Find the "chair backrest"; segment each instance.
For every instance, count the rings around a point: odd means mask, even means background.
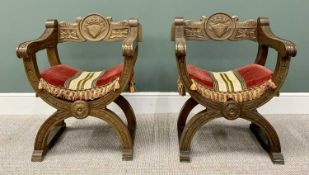
[[[257,20],[238,21],[238,17],[229,15],[224,13],[216,13],[210,16],[202,16],[201,21],[184,20],[184,37],[188,40],[215,40],[219,41],[226,40],[230,40],[234,41],[241,40],[249,40],[256,41],[257,37]],[[174,22],[172,29],[172,38],[174,41],[175,33],[175,24]],[[181,18],[176,18],[175,21],[183,19]]]
[[[138,41],[142,40],[141,39],[141,27],[136,18],[131,18],[130,20],[126,20],[115,22],[113,22],[111,17],[107,17],[96,14],[91,14],[84,17],[78,17],[75,22],[62,21],[58,23],[58,29],[59,33],[58,37],[58,41],[61,42],[71,41],[75,42],[88,41],[120,41],[126,39],[130,33],[131,27],[138,27]]]

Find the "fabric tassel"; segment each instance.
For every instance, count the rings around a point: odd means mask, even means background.
[[[132,79],[129,83],[129,92],[132,93],[136,92],[136,84],[134,79]]]
[[[185,88],[181,80],[179,79],[181,78],[178,78],[177,83],[178,87],[178,91],[179,95],[183,96],[187,95],[186,94]]]
[[[117,79],[114,86],[114,90],[120,89],[119,79]]]
[[[190,86],[190,90],[196,91],[197,90],[197,86],[194,81],[192,81],[192,85]]]
[[[39,90],[43,89],[41,80],[38,85],[38,89],[41,89]]]
[[[268,83],[269,87],[273,89],[277,88],[277,87],[273,81],[271,80],[269,80]]]
[[[43,79],[40,79],[40,84],[39,82],[38,88],[43,89],[52,95],[56,97],[62,98],[70,101],[81,100],[93,100],[102,97],[111,91],[116,90],[120,88],[119,79],[119,78],[111,82],[103,86],[102,86],[92,89],[85,90],[73,91],[69,89],[65,89],[60,87],[56,87],[56,86],[50,84]]]

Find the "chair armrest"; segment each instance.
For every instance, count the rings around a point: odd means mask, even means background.
[[[127,38],[123,41],[122,46],[123,56],[130,57],[134,56],[135,53],[138,45],[138,42],[141,41],[141,27],[136,18],[133,18],[129,20],[130,30],[130,32]]]
[[[48,20],[46,23],[46,28],[44,32],[38,39],[30,41],[27,41],[20,44],[19,45],[16,49],[16,53],[18,58],[25,58],[29,57],[34,54],[40,50],[45,49],[49,47],[53,47],[57,45],[58,41],[58,24],[57,20]]]
[[[137,38],[135,37],[129,36],[128,38],[124,40],[122,44],[123,56],[130,57],[132,57],[134,54],[138,45],[137,40]]]
[[[284,57],[286,56],[291,57],[295,57],[297,53],[296,45],[292,42],[278,37],[272,32],[270,27],[268,18],[264,17],[259,17],[258,20],[258,41],[259,43],[267,46],[273,48]]]
[[[176,56],[186,56],[186,41],[184,31],[184,19],[181,17],[176,17],[172,29],[172,40],[176,41],[175,42],[175,52]]]
[[[176,56],[186,56],[186,40],[183,38],[175,38],[175,52]]]

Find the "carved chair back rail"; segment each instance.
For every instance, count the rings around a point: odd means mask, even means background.
[[[97,117],[107,122],[116,132],[122,144],[123,160],[132,160],[133,156],[133,146],[135,133],[136,123],[134,112],[127,100],[120,95],[129,84],[132,92],[135,90],[133,78],[133,70],[137,58],[138,44],[142,38],[142,29],[140,24],[136,18],[117,22],[113,22],[111,17],[107,17],[96,14],[91,14],[87,16],[77,18],[76,22],[59,22],[56,20],[48,20],[46,23],[46,30],[38,39],[22,43],[17,48],[17,56],[23,59],[26,74],[31,85],[38,97],[42,98],[45,102],[58,110],[46,120],[38,131],[32,157],[32,161],[42,161],[45,154],[61,134],[66,127],[64,120],[72,116],[78,119],[83,119],[89,116]],[[60,43],[69,41],[72,42],[97,41],[123,41],[122,45],[123,63],[114,67],[98,72],[85,72],[61,63],[56,46]],[[36,53],[44,48],[47,52],[50,68],[40,72],[37,64]],[[116,103],[123,111],[127,119],[127,125],[113,112],[105,107],[112,102]]]
[[[296,56],[296,47],[293,42],[279,38],[271,32],[269,21],[267,17],[260,17],[256,20],[239,21],[238,17],[229,15],[224,13],[216,13],[210,16],[205,16],[201,17],[200,21],[185,20],[181,17],[176,17],[171,30],[171,38],[175,43],[175,50],[177,65],[179,73],[178,88],[180,95],[184,95],[187,91],[191,97],[184,105],[180,112],[177,125],[178,129],[180,149],[180,161],[190,161],[190,146],[194,135],[199,128],[211,120],[222,116],[229,120],[234,120],[238,118],[242,118],[251,121],[250,129],[253,131],[262,145],[270,155],[274,163],[283,163],[283,158],[278,135],[270,123],[257,112],[257,108],[266,103],[275,96],[278,95],[287,75],[290,62],[290,58]],[[258,43],[258,52],[254,63],[226,72],[213,72],[191,65],[186,64],[186,40],[197,40],[201,41],[214,40],[218,41],[227,40],[235,41],[244,40],[250,40]],[[269,47],[275,49],[278,53],[276,66],[273,72],[265,67]],[[202,105],[207,109],[195,115],[192,119],[187,122],[187,118],[190,112],[198,103]]]

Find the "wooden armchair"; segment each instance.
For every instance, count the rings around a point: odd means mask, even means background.
[[[264,17],[260,17],[256,20],[240,21],[234,16],[232,17],[224,13],[217,13],[208,17],[204,16],[198,21],[185,20],[181,17],[177,17],[172,27],[172,40],[175,41],[176,51],[176,57],[179,73],[178,88],[180,95],[185,95],[185,91],[189,93],[191,97],[185,103],[180,112],[177,125],[178,129],[180,152],[180,161],[190,161],[190,147],[193,137],[199,128],[208,122],[219,117],[224,117],[229,120],[233,120],[240,118],[251,121],[250,129],[255,135],[262,146],[269,154],[274,163],[283,164],[284,160],[281,151],[280,141],[276,132],[272,125],[256,110],[261,106],[277,95],[286,78],[291,58],[296,56],[296,47],[294,43],[277,37],[271,31],[268,18]],[[196,66],[186,64],[186,40],[195,40],[206,41],[211,39],[219,41],[224,40],[238,41],[239,40],[250,40],[258,43],[258,51],[256,59],[254,63],[226,72],[211,72],[200,68]],[[268,69],[264,66],[266,61],[269,47],[275,49],[278,53],[276,66],[273,72]],[[186,123],[189,113],[198,103],[206,108],[197,114]]]
[[[91,14],[82,18],[77,18],[76,22],[59,22],[56,20],[48,20],[46,23],[46,30],[38,39],[31,41],[24,42],[17,47],[17,56],[23,60],[26,73],[32,87],[35,91],[37,96],[41,98],[51,106],[58,110],[46,120],[40,128],[35,139],[34,150],[32,157],[32,161],[42,161],[45,154],[64,130],[66,127],[65,120],[72,116],[78,119],[83,119],[89,116],[96,117],[105,121],[115,130],[121,141],[123,154],[123,160],[133,160],[133,148],[136,124],[134,112],[127,100],[119,94],[124,91],[128,84],[130,84],[130,91],[134,91],[133,70],[137,58],[138,44],[141,40],[142,34],[141,26],[136,18],[117,22],[113,22],[111,17],[106,17],[96,14]],[[68,42],[67,41],[75,42],[92,41],[123,41],[122,46],[122,50],[124,59],[123,64],[97,72],[85,72],[61,63],[58,55],[57,48],[58,43]],[[36,53],[46,48],[50,68],[40,72],[37,65]],[[105,106],[113,102],[115,103],[124,111],[127,121],[127,125],[113,112]]]

